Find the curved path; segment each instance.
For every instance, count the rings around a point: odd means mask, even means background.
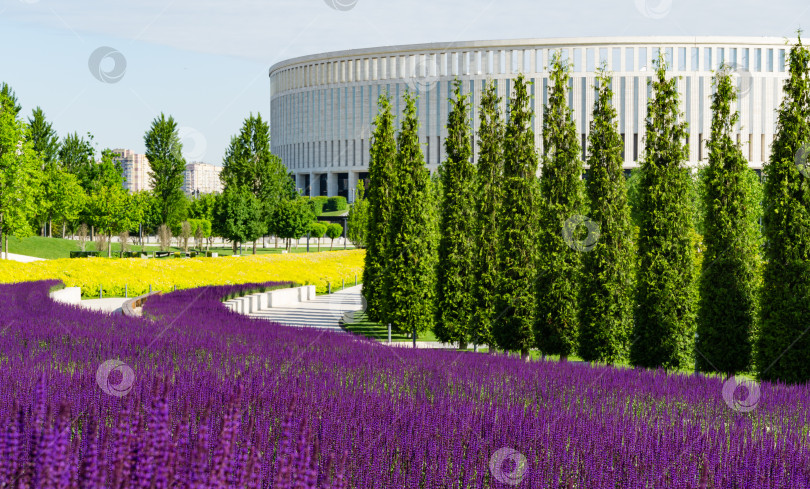
[[[268,320],[291,326],[299,326],[340,331],[346,331],[340,327],[340,321],[346,313],[362,310],[362,285],[358,285],[327,295],[320,295],[313,300],[300,303],[294,306],[267,308],[247,315],[251,317]],[[417,348],[424,349],[454,349],[454,345],[443,344],[439,342],[433,342],[417,341]],[[380,340],[379,344],[402,348],[413,348],[411,341],[389,343]]]

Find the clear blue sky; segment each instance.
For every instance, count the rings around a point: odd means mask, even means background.
[[[792,37],[797,29],[810,23],[810,4],[805,0],[577,0],[573,1],[517,0],[159,0],[0,0],[0,80],[12,85],[27,117],[33,108],[40,105],[61,136],[69,132],[93,133],[98,149],[121,147],[143,152],[143,134],[160,111],[173,115],[182,127],[187,158],[219,164],[230,139],[250,112],[269,115],[268,69],[273,63],[290,57],[326,51],[407,43],[506,38],[646,35],[741,35]],[[92,53],[103,46],[115,49],[126,62],[126,71],[109,56],[104,58],[96,75],[119,70],[120,78],[114,84],[97,80],[88,65]]]

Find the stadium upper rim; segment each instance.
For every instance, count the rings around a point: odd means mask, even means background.
[[[796,42],[797,38],[781,37],[750,36],[612,36],[606,37],[531,38],[519,39],[440,42],[383,46],[318,53],[291,58],[277,62],[270,67],[268,74],[272,76],[274,72],[297,65],[326,61],[334,59],[382,55],[402,55],[418,53],[472,50],[485,48],[506,49],[541,48],[569,48],[582,47],[652,45],[706,46],[710,45],[759,46],[790,45]]]

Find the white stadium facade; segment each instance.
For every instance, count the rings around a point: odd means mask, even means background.
[[[368,177],[369,137],[380,93],[389,93],[398,121],[403,107],[402,97],[407,88],[419,94],[420,138],[428,168],[434,172],[443,160],[449,95],[454,78],[461,80],[465,91],[473,92],[472,120],[478,131],[478,105],[487,80],[495,80],[505,108],[514,79],[521,73],[532,82],[536,147],[542,152],[541,130],[544,104],[548,98],[549,61],[556,50],[570,63],[569,100],[582,141],[586,141],[594,98],[596,69],[604,63],[613,76],[614,102],[618,111],[619,130],[624,140],[625,169],[637,168],[643,149],[645,115],[653,60],[663,51],[671,76],[677,76],[683,116],[688,124],[690,165],[706,165],[713,73],[722,64],[731,66],[737,75],[740,120],[737,137],[752,167],[759,169],[769,156],[775,128],[775,112],[781,101],[783,83],[787,76],[787,57],[792,40],[760,37],[608,37],[457,42],[393,46],[324,53],[284,60],[270,67],[272,152],[280,156],[304,195],[341,195],[353,202],[358,181]]]

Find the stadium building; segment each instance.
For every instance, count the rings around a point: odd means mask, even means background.
[[[428,168],[434,172],[445,157],[443,145],[453,79],[458,78],[473,96],[472,119],[477,132],[480,98],[487,80],[496,80],[504,111],[515,77],[522,72],[532,83],[536,147],[542,152],[543,105],[548,100],[549,78],[548,67],[552,54],[558,50],[571,67],[569,100],[583,144],[584,153],[595,95],[596,69],[604,63],[612,74],[626,169],[637,167],[643,150],[646,108],[650,90],[648,82],[654,74],[652,62],[662,51],[670,68],[670,75],[677,76],[684,118],[688,122],[689,162],[693,165],[707,164],[706,140],[710,131],[712,75],[722,63],[733,67],[739,89],[737,138],[752,167],[759,169],[768,158],[775,130],[776,112],[782,97],[782,85],[787,76],[786,60],[789,47],[787,39],[756,37],[610,37],[479,41],[392,46],[325,53],[293,58],[270,67],[272,150],[295,176],[297,187],[306,195],[341,195],[353,202],[358,180],[368,178],[369,138],[380,93],[389,92],[398,121],[404,105],[401,99],[407,88],[418,93],[419,134]]]

